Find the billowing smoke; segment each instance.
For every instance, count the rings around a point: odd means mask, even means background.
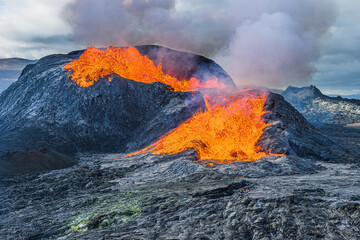
[[[268,87],[281,86],[296,82],[310,80],[315,69],[312,64],[318,57],[321,38],[332,24],[336,16],[336,8],[333,0],[200,0],[195,1],[189,0],[74,0],[64,8],[64,17],[73,29],[72,40],[86,45],[105,46],[111,45],[118,46],[150,44],[157,44],[180,50],[189,51],[211,57],[221,64],[230,74],[239,86],[264,86]]]

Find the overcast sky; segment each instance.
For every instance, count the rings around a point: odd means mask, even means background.
[[[330,93],[343,94],[360,94],[360,13],[360,0],[337,0],[338,7],[339,11],[337,19],[333,26],[326,35],[323,41],[320,58],[315,64],[317,71],[313,77],[312,83]]]
[[[36,59],[52,53],[65,53],[77,49],[81,49],[88,45],[71,39],[73,29],[64,19],[64,6],[72,0],[0,0],[0,58],[17,57]],[[360,13],[360,0],[335,0],[337,5],[337,17],[329,31],[322,37],[320,47],[320,53],[319,58],[314,61],[315,70],[312,80],[307,84],[313,84],[317,86],[326,93],[349,94],[360,94]],[[167,0],[157,0],[157,4],[163,4]],[[306,85],[305,81],[299,85]],[[217,0],[208,0],[213,3]],[[132,0],[125,0],[128,2]]]

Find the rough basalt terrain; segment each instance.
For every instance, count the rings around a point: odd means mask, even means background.
[[[43,148],[43,149],[34,150],[22,152],[10,152],[0,156],[0,178],[4,176],[12,176],[21,175],[25,174],[32,173],[44,172],[57,169],[61,169],[73,166],[77,163],[76,158],[65,155],[48,149]]]
[[[295,155],[300,157],[323,161],[327,161],[344,163],[349,162],[358,162],[359,160],[360,153],[358,145],[346,142],[346,143],[338,139],[329,137],[322,131],[316,128],[312,125],[290,104],[280,95],[274,93],[270,93],[264,107],[264,109],[268,111],[264,116],[265,122],[271,124],[265,130],[263,135],[259,142],[259,144],[265,149],[274,153],[290,155]]]
[[[246,239],[358,239],[360,235],[360,168],[359,164],[337,164],[316,162],[296,157],[285,157],[277,159],[266,159],[253,163],[239,163],[210,167],[206,167],[196,162],[192,151],[172,156],[158,156],[147,154],[118,159],[119,155],[81,155],[79,165],[67,169],[54,171],[39,175],[29,175],[1,179],[0,184],[1,203],[0,208],[0,239],[6,239]]]

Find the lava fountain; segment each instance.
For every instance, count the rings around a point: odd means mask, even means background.
[[[226,88],[225,84],[215,78],[204,81],[194,78],[180,80],[163,72],[161,63],[156,66],[147,56],[142,56],[136,48],[132,47],[125,48],[109,47],[106,51],[91,47],[87,49],[79,58],[67,64],[64,68],[73,81],[82,87],[89,87],[102,78],[108,78],[111,82],[113,73],[125,78],[144,83],[160,82],[168,85],[175,91],[199,91],[203,94],[206,107],[203,111],[195,114],[189,119],[151,145],[139,151],[126,155],[129,156],[149,152],[153,154],[175,154],[190,149],[196,149],[199,161],[214,161],[220,164],[234,162],[255,161],[274,154],[266,152],[257,144],[268,124],[263,121],[262,117],[265,112],[263,108],[268,94],[262,91],[248,89],[234,92]]]

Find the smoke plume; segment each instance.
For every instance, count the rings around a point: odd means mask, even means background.
[[[180,50],[184,50],[213,58],[227,70],[239,86],[258,86],[273,87],[283,86],[291,83],[309,80],[315,70],[312,63],[318,58],[321,38],[336,19],[336,7],[333,0],[227,0],[199,0],[195,1],[187,0],[74,0],[64,8],[64,18],[73,29],[73,34],[69,37],[75,42],[87,45],[104,46],[112,45],[117,46],[152,44],[157,44]]]

